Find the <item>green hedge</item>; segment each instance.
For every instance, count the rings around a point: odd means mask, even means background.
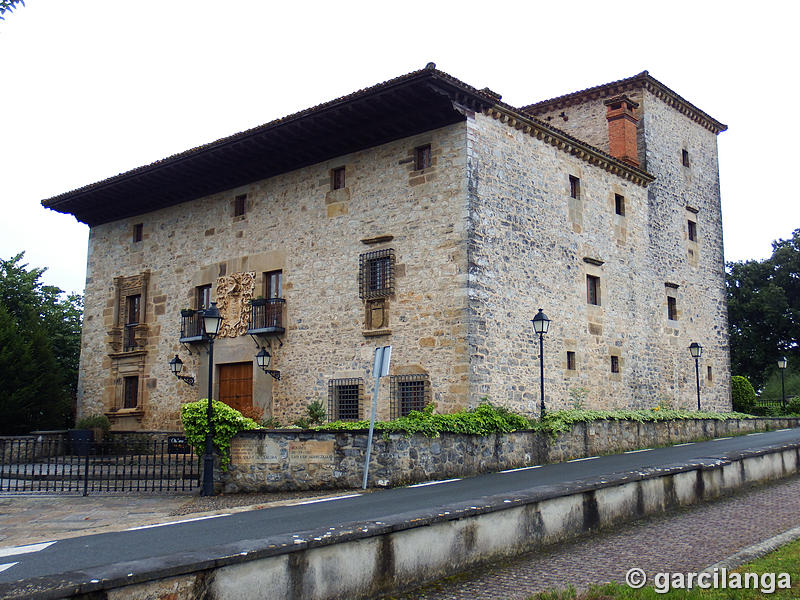
[[[230,462],[229,450],[231,437],[244,430],[260,429],[259,424],[243,415],[238,411],[219,401],[213,400],[215,432],[213,440],[219,454],[222,469],[226,470]],[[208,403],[206,398],[199,401],[184,404],[181,408],[181,418],[186,436],[189,443],[198,455],[202,455],[205,451],[205,439],[208,429],[206,416]]]
[[[731,381],[732,405],[734,410],[747,413],[752,413],[755,408],[756,394],[754,389],[747,377],[741,376],[732,376]]]

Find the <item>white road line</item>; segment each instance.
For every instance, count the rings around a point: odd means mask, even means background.
[[[692,442],[688,442],[690,443],[686,443],[676,444],[672,446],[674,447],[679,447],[693,445],[696,443]]]
[[[745,434],[748,436],[762,435],[766,432],[754,432],[756,433]]]
[[[536,465],[534,466],[530,466],[499,471],[499,473],[509,473],[534,469],[541,468],[541,465]]]
[[[12,562],[14,563],[0,564],[0,572],[2,572],[12,567],[17,564],[19,564],[16,562]]]
[[[730,437],[724,437],[716,438],[713,440],[711,441],[720,441],[725,440],[732,439],[732,436],[728,436]]]
[[[589,457],[574,459],[568,461],[566,461],[571,463],[574,462],[586,461],[596,459],[600,457],[598,456],[591,456],[593,457]]]
[[[652,448],[649,448],[645,449],[633,450],[624,452],[624,454],[631,454],[645,452],[654,450]]]
[[[411,485],[407,487],[413,488],[421,487],[439,484],[458,481],[462,478],[456,478],[454,479],[442,480],[436,481],[432,481]]]
[[[123,530],[125,531],[133,531],[179,524],[185,523],[205,520],[217,518],[222,517],[230,516],[230,513],[223,514],[199,517],[188,519],[142,526],[134,527]]]
[[[791,428],[785,428],[783,429],[779,429],[775,431],[777,432],[790,431]]]
[[[43,550],[55,543],[55,541],[48,542],[28,545],[12,547],[0,548],[0,557],[10,556],[35,552]]]
[[[337,500],[356,497],[360,496],[362,494],[349,494],[351,495],[346,495],[334,497],[329,497],[317,499],[309,500],[289,505],[291,506],[304,505]]]

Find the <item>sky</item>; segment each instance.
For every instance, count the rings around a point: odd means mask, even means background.
[[[795,140],[800,139],[800,123],[794,112],[797,62],[796,28],[800,2],[687,1],[620,3],[574,0],[488,3],[465,0],[457,2],[272,2],[252,0],[163,0],[153,3],[118,0],[29,0],[0,22],[2,112],[0,126],[0,258],[7,259],[23,251],[30,267],[48,267],[44,281],[70,292],[83,292],[89,228],[72,217],[44,209],[39,201],[421,68],[433,60],[438,68],[478,88],[488,87],[502,94],[504,101],[517,107],[645,71],[730,128],[718,137],[726,261],[768,258],[773,240],[789,238],[800,225],[800,204],[793,181]]]

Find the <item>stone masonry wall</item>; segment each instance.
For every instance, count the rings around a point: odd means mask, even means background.
[[[282,372],[280,382],[253,368],[254,396],[265,410],[285,423],[304,414],[307,403],[319,399],[326,405],[329,379],[355,377],[365,379],[360,415],[366,416],[372,385],[370,374],[374,346],[394,345],[392,373],[424,373],[430,376],[432,398],[443,412],[465,405],[468,363],[466,354],[465,131],[463,124],[456,124],[165,209],[91,228],[79,391],[79,415],[108,411],[118,400],[120,384],[109,375],[116,358],[110,357],[107,333],[114,322],[113,278],[149,272],[149,283],[143,311],[148,330],[139,404],[144,413],[118,427],[171,430],[179,427],[179,404],[206,397],[206,347],[193,345],[191,355],[179,343],[180,309],[194,306],[195,286],[213,282],[218,275],[252,271],[283,270],[286,328],[281,347],[272,339],[273,368]],[[380,248],[394,248],[396,255],[395,294],[388,299],[388,327],[365,334],[365,303],[358,297],[359,255]],[[252,362],[258,349],[247,336],[217,339],[214,363]],[[170,376],[167,363],[177,353],[185,363],[184,372],[198,378],[193,388]],[[430,143],[433,165],[424,171],[413,171],[413,148]],[[346,168],[346,188],[331,191],[331,168]],[[247,193],[245,216],[233,217],[233,197]],[[131,232],[135,223],[143,223],[144,241],[132,244]],[[388,389],[381,392],[380,418],[388,418]],[[360,240],[393,235],[389,241],[367,245]]]
[[[368,486],[395,486],[427,481],[471,476],[500,470],[567,461],[572,459],[768,430],[800,426],[800,419],[794,418],[761,419],[716,421],[700,419],[670,422],[597,421],[589,424],[576,424],[570,431],[559,434],[554,441],[549,434],[526,431],[479,436],[444,433],[436,439],[414,434],[407,438],[403,434],[375,435],[370,464]],[[269,491],[319,489],[349,489],[361,487],[367,440],[366,432],[319,432],[282,430],[272,431],[260,430],[239,433],[231,442],[231,468],[221,474],[224,492]]]

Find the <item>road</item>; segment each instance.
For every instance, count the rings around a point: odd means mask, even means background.
[[[428,514],[461,503],[477,503],[488,496],[509,495],[539,488],[568,487],[585,479],[595,479],[614,474],[631,473],[648,468],[662,468],[716,458],[726,453],[800,441],[800,429],[792,429],[630,452],[622,454],[588,458],[557,464],[531,467],[467,478],[321,500],[306,501],[291,505],[152,526],[130,530],[78,537],[33,546],[0,549],[0,583],[78,572],[85,575],[85,581],[102,578],[111,565],[132,561],[146,560],[156,565],[161,557],[190,552],[205,551],[212,555],[215,548],[234,543],[246,548],[248,540],[274,539],[276,544],[302,540],[308,532],[347,527],[354,528],[359,523],[372,523],[396,515]]]

